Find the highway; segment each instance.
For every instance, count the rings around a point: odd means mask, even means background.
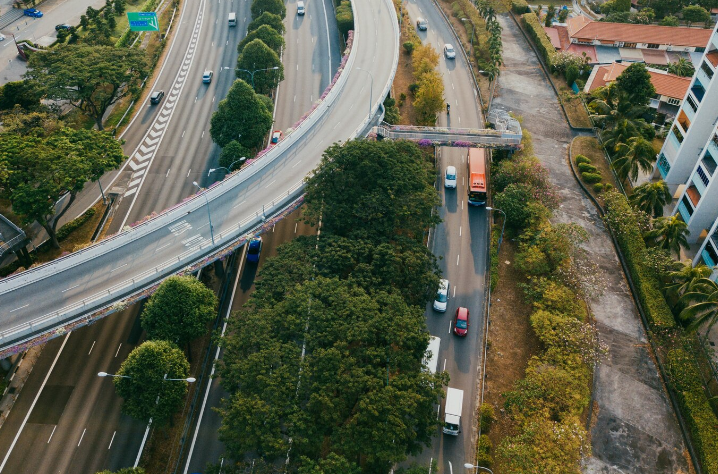
[[[134,305],[94,325],[85,327],[47,344],[0,434],[0,471],[36,473],[65,472],[96,472],[103,469],[114,470],[132,465],[137,455],[146,424],[120,414],[121,399],[115,395],[111,380],[97,378],[98,371],[116,372],[124,359],[140,341],[141,330],[137,319],[142,305]],[[222,2],[197,1],[188,4],[174,43],[156,87],[167,91],[175,84],[188,50],[186,46],[198,38],[195,54],[204,59],[217,49],[225,50],[215,58],[192,67],[198,83],[203,70],[222,61],[236,63],[236,45],[245,33],[248,20],[238,11],[238,27],[230,29],[224,20],[233,6],[228,3],[221,8]],[[320,31],[326,16],[313,14],[314,22],[307,21],[304,29],[288,30],[285,37],[292,45],[304,40],[315,46],[304,48],[290,60],[309,65],[313,60],[324,66],[315,72],[308,68],[288,67],[286,76],[293,84],[285,89],[298,95],[293,86],[307,87],[307,94],[290,101],[280,95],[277,112],[285,120],[296,121],[311,105],[311,91],[326,87],[336,66],[330,66],[328,47],[331,39],[336,52],[333,62],[338,65],[337,35],[313,39],[306,32]],[[204,95],[205,101],[195,100],[197,96],[186,93],[183,98],[176,97],[171,123],[166,132],[170,139],[158,148],[156,166],[174,166],[176,156],[172,154],[177,145],[173,139],[182,140],[194,123],[207,122],[219,101]],[[133,213],[148,212],[172,205],[178,198],[174,190],[159,192],[161,188],[181,184],[181,179],[160,179],[159,174],[150,172],[148,180],[150,193],[142,193]],[[189,181],[207,176],[206,170],[216,162],[216,146],[199,136],[200,143],[181,143],[192,154],[180,155],[182,167],[199,170]],[[127,134],[128,146],[139,143],[158,115],[159,108],[145,104]],[[235,76],[231,71],[216,76],[210,87],[220,97],[224,96]],[[221,44],[217,40],[223,35],[233,36]],[[315,9],[323,10],[321,2],[312,2]],[[247,15],[250,7],[241,1]],[[188,92],[194,94],[196,90],[192,85]],[[291,22],[294,16],[288,15],[287,22]],[[210,32],[204,38],[201,31]],[[201,131],[192,130],[196,137]],[[202,451],[206,456],[213,451]],[[205,25],[198,22],[203,17]]]
[[[372,74],[374,87],[367,83],[365,75],[346,70],[340,81],[346,81],[342,88],[337,88],[301,128],[289,135],[264,157],[206,193],[191,199],[162,216],[80,252],[3,280],[0,284],[0,312],[3,316],[0,328],[0,342],[5,347],[29,333],[42,330],[36,325],[31,328],[26,323],[34,319],[45,329],[70,316],[86,314],[104,307],[113,300],[139,291],[163,276],[174,272],[192,262],[198,262],[218,247],[229,245],[245,228],[251,222],[258,222],[264,206],[273,212],[279,205],[279,199],[291,198],[294,189],[297,193],[303,177],[319,163],[322,150],[331,144],[352,137],[363,125],[367,116],[359,109],[353,110],[357,103],[368,103],[371,96],[376,109],[382,100],[381,93],[391,82],[398,58],[398,40],[395,11],[387,0],[371,0],[355,4],[355,23],[356,33],[349,68],[361,68]],[[213,217],[213,233],[208,224],[207,209]],[[215,246],[210,242],[213,236],[218,238]]]
[[[428,466],[432,459],[436,461],[440,473],[464,472],[463,462],[472,462],[477,440],[474,436],[475,416],[478,398],[478,373],[482,347],[486,293],[485,282],[487,261],[488,231],[487,211],[482,207],[469,207],[467,203],[466,149],[441,147],[437,185],[444,205],[438,209],[442,220],[431,237],[429,245],[435,255],[440,258],[439,265],[443,275],[452,284],[446,313],[434,312],[431,301],[427,306],[426,313],[429,332],[441,339],[439,358],[439,370],[445,369],[450,375],[450,387],[464,390],[461,433],[456,437],[438,433],[431,448],[412,460]],[[408,0],[405,4],[414,25],[418,17],[429,19],[428,31],[417,31],[423,42],[431,44],[440,55],[438,71],[442,74],[445,88],[445,100],[451,104],[450,117],[444,111],[439,115],[438,126],[476,128],[483,127],[483,121],[468,67],[452,32],[432,0]],[[456,309],[461,306],[468,308],[470,313],[469,334],[463,338],[454,335],[452,323]],[[458,172],[457,189],[445,189],[443,183],[443,170],[450,165],[455,166]],[[451,43],[457,51],[456,59],[450,60],[443,56],[444,43]]]

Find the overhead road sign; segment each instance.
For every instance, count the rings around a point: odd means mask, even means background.
[[[127,15],[131,31],[159,31],[159,24],[156,12],[128,12]]]

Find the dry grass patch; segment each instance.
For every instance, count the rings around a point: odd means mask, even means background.
[[[603,179],[601,182],[610,184],[614,187],[618,187],[610,166],[604,155],[603,149],[596,138],[592,136],[582,136],[574,139],[572,147],[572,156],[570,157],[576,168],[575,159],[579,154],[585,156],[591,160],[591,164],[599,170]],[[593,185],[584,183],[594,197],[602,202],[600,195],[593,187]],[[579,174],[580,178],[580,172],[576,169]]]

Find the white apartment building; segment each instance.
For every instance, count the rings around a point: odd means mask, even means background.
[[[678,113],[658,157],[656,169],[678,198],[673,214],[678,213],[687,224],[690,232],[687,240],[691,243],[702,242],[693,264],[702,262],[710,266],[718,266],[718,178],[718,82],[718,25],[714,29],[695,74],[683,100]]]

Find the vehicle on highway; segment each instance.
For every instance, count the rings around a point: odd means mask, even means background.
[[[432,374],[436,373],[438,366],[439,355],[440,345],[440,338],[434,336],[430,336],[428,345],[423,362],[423,369],[428,372]]]
[[[468,204],[476,206],[486,204],[487,196],[486,161],[486,150],[483,148],[470,148],[468,152],[467,161],[467,174],[469,178],[468,187]]]
[[[450,285],[449,280],[445,279],[441,279],[439,282],[439,286],[433,306],[434,310],[441,312],[446,312],[449,296],[449,291]]]
[[[282,132],[279,130],[275,130],[272,134],[272,136],[270,142],[273,145],[278,143],[282,136]]]
[[[422,18],[418,18],[416,23],[417,27],[418,30],[422,31],[426,31],[428,27],[428,22],[426,19]]]
[[[462,337],[466,336],[468,332],[469,320],[469,310],[464,307],[458,307],[455,314],[454,325],[454,334]]]
[[[445,44],[444,49],[444,56],[448,59],[455,59],[456,55],[454,48],[451,44]]]
[[[157,104],[160,102],[164,95],[164,91],[162,90],[158,90],[153,92],[150,98],[151,105],[152,104]]]
[[[69,30],[73,27],[71,25],[67,24],[59,24],[55,26],[55,30],[57,31],[64,30]]]
[[[41,11],[34,8],[27,8],[29,9],[24,9],[24,15],[36,18],[40,18],[44,15]]]
[[[5,36],[1,33],[0,34],[0,41],[4,41],[5,40]]]
[[[297,15],[303,16],[305,13],[305,6],[303,1],[298,1],[297,6]]]
[[[442,433],[457,436],[461,431],[461,417],[463,401],[463,390],[447,387],[445,410],[445,419]]]
[[[455,166],[447,166],[445,172],[445,177],[444,184],[445,188],[456,188],[457,184],[457,174]]]
[[[236,18],[236,13],[234,12],[230,12],[228,17],[228,21],[229,27],[235,27],[237,23]]]
[[[261,237],[257,237],[250,240],[248,247],[247,256],[247,262],[258,263],[260,255],[263,243]]]
[[[202,77],[202,82],[205,83],[211,83],[213,75],[213,71],[211,70],[205,70]]]

